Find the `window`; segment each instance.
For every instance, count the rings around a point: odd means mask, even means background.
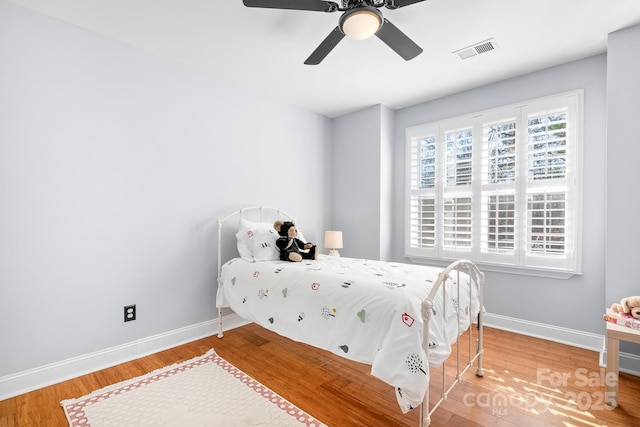
[[[406,129],[407,157],[407,186],[405,251],[410,258],[454,259],[469,258],[481,264],[506,266],[527,270],[547,270],[579,274],[581,267],[581,167],[582,90],[416,127]]]

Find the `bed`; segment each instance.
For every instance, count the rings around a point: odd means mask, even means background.
[[[484,275],[472,261],[459,260],[444,268],[402,263],[321,255],[315,260],[307,260],[297,263],[280,260],[275,240],[278,236],[272,224],[276,219],[294,221],[293,217],[278,209],[262,206],[251,206],[234,211],[218,220],[218,282],[217,299],[219,335],[222,339],[222,308],[230,308],[239,316],[293,340],[330,351],[345,358],[370,365],[372,375],[394,387],[399,407],[403,413],[420,408],[420,426],[429,425],[431,415],[470,366],[477,362],[476,375],[482,376],[482,328]],[[429,397],[430,367],[443,366],[440,398],[430,406]],[[238,255],[223,262],[223,230],[226,226],[234,234]],[[454,380],[447,382],[445,361],[451,354],[454,343],[457,357]],[[468,330],[468,350],[466,360],[460,361],[461,334]]]

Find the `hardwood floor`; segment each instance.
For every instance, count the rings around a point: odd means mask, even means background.
[[[65,399],[78,397],[113,383],[139,376],[156,369],[200,355],[212,347],[222,357],[290,401],[332,427],[364,427],[418,426],[418,411],[403,415],[399,409],[392,388],[368,374],[369,367],[281,337],[258,326],[252,324],[226,332],[223,340],[213,336],[117,366],[5,400],[0,402],[0,427],[33,426],[67,426],[66,420],[59,402]],[[611,409],[604,404],[605,376],[598,365],[598,353],[495,329],[485,328],[484,378],[476,377],[472,367],[432,417],[432,426],[537,426],[589,427],[600,426],[623,427],[640,425],[640,378],[626,374],[620,376],[619,408]],[[434,378],[443,374],[432,368],[431,399],[438,398]]]

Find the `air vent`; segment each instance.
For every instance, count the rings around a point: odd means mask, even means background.
[[[498,48],[496,41],[492,38],[478,43],[468,47],[453,52],[458,58],[462,60],[488,52],[489,52]]]

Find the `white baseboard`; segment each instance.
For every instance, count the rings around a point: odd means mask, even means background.
[[[605,335],[591,333],[545,324],[489,313],[485,313],[484,318],[484,325],[491,327],[556,342],[590,350],[595,351],[599,353],[599,366],[605,367],[606,356]],[[623,352],[619,352],[619,359],[620,371],[634,375],[640,376],[640,356]]]
[[[0,378],[0,401],[5,399],[122,363],[133,360],[192,341],[217,334],[217,319],[200,323],[103,350],[32,369],[5,376]],[[484,322],[487,326],[600,352],[601,367],[605,359],[604,336],[495,314],[485,313]],[[632,354],[620,352],[620,371],[640,376],[640,357]],[[223,330],[226,331],[250,323],[233,313],[223,317]]]
[[[9,375],[0,378],[0,401],[12,397],[60,382],[136,359],[186,343],[217,334],[218,330],[218,319],[200,323],[153,336],[144,338],[128,343],[43,366]],[[250,323],[233,313],[223,317],[223,330],[226,331]]]
[[[484,325],[496,328],[534,337],[595,351],[599,351],[602,349],[603,335],[596,334],[545,324],[489,313],[485,313],[484,318]]]

